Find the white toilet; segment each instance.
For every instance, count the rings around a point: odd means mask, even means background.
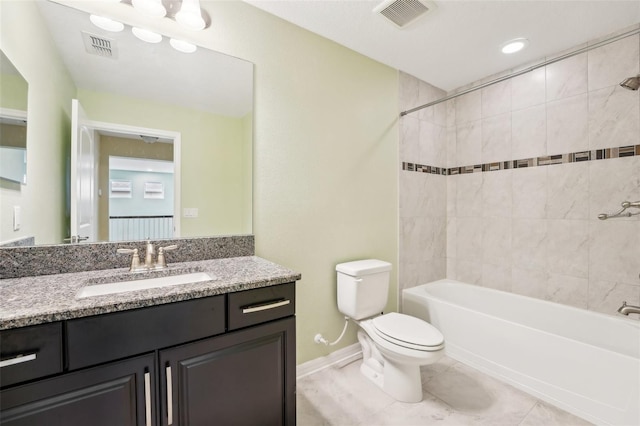
[[[421,319],[398,313],[380,314],[387,302],[391,264],[380,260],[368,259],[338,264],[336,268],[337,274],[337,295],[339,311],[355,321],[362,328],[358,332],[358,339],[362,346],[363,354],[362,373],[395,399],[404,402],[418,402],[422,400],[422,389],[420,373],[420,366],[436,362],[444,353],[444,337],[436,328]]]

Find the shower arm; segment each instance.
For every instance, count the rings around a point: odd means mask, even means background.
[[[621,210],[615,213],[609,214],[599,214],[597,219],[603,220],[620,217],[629,217],[637,215],[640,215],[640,201],[631,202],[627,201],[621,202]],[[631,208],[639,209],[639,211],[633,212],[625,212],[626,210]]]

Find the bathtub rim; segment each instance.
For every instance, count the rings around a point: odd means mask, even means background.
[[[600,318],[605,321],[619,323],[631,328],[640,333],[640,319],[634,319],[620,314],[616,315],[612,315],[600,312],[585,309],[552,301],[519,294],[483,286],[475,284],[471,284],[451,279],[440,279],[408,288],[402,289],[401,299],[404,299],[404,293],[410,294],[419,297],[423,294],[439,302],[454,306],[461,306],[440,296],[428,292],[418,293],[419,289],[425,289],[429,286],[450,284],[465,287],[470,287],[477,291],[486,292],[495,292],[507,297],[511,297],[531,303],[548,305],[552,306],[582,315],[587,314],[596,318]],[[591,342],[582,340],[570,335],[554,333],[548,330],[497,316],[483,311],[473,310],[476,312],[520,325],[527,328],[552,335],[559,335],[565,338],[596,347],[603,348]],[[637,353],[629,353],[629,351],[621,351],[611,347],[607,347],[602,349],[613,351],[621,356],[629,357],[633,359],[640,360],[640,348],[637,349]],[[463,306],[469,310],[473,307]]]

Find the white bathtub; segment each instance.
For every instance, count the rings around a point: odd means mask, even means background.
[[[640,425],[640,322],[627,318],[610,316],[554,303],[450,280],[442,280],[403,290],[403,312],[427,320],[444,334],[446,353],[451,357],[511,384],[537,397],[596,424],[627,425]]]

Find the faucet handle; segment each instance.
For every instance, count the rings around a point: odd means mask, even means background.
[[[135,271],[139,269],[140,267],[140,260],[137,247],[133,249],[125,248],[119,248],[118,250],[117,248],[117,253],[124,254],[133,254],[130,267],[130,271]]]
[[[157,262],[157,266],[161,268],[165,268],[167,267],[166,260],[164,254],[165,251],[169,251],[174,250],[178,248],[178,245],[173,244],[175,245],[164,246],[166,247],[161,247],[158,249]]]

